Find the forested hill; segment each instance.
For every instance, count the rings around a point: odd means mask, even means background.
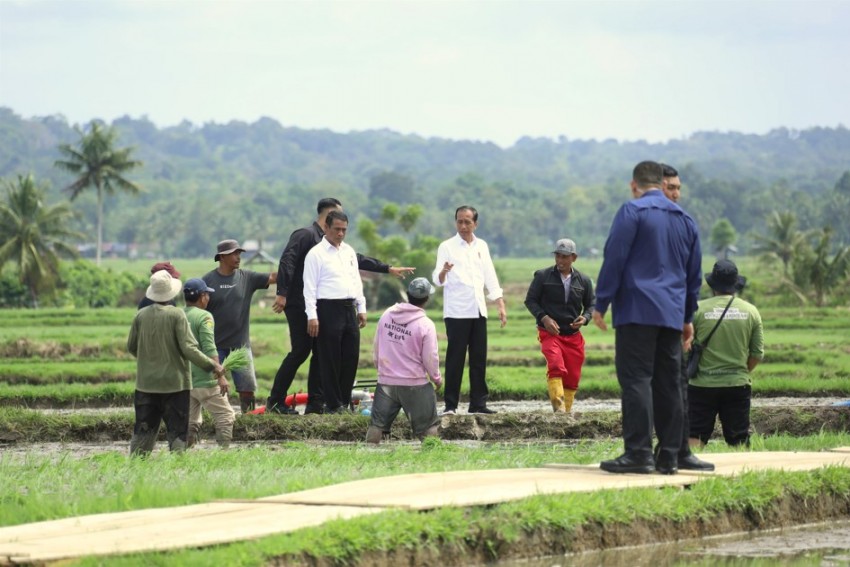
[[[207,255],[213,242],[225,237],[261,239],[281,247],[291,230],[310,221],[317,198],[330,195],[340,197],[355,222],[364,216],[376,217],[384,202],[421,203],[427,208],[414,231],[444,237],[452,232],[451,211],[462,202],[476,205],[482,214],[479,232],[500,255],[537,255],[545,253],[549,241],[566,235],[575,238],[583,249],[601,246],[616,208],[629,197],[627,185],[633,164],[644,159],[661,160],[679,167],[684,183],[682,203],[698,220],[705,235],[719,218],[728,218],[741,234],[761,227],[766,214],[775,209],[795,211],[803,228],[833,222],[829,201],[842,174],[850,168],[850,131],[843,127],[794,131],[779,128],[761,136],[732,133],[698,133],[684,139],[660,143],[523,138],[507,149],[491,143],[425,138],[382,130],[346,133],[286,127],[267,117],[250,124],[238,122],[158,128],[147,119],[122,118],[111,123],[119,133],[119,146],[132,146],[146,166],[131,176],[146,189],[141,197],[118,195],[108,200],[104,240],[158,247],[158,253],[176,256]],[[50,199],[57,200],[71,177],[53,167],[59,143],[76,143],[79,135],[63,117],[23,118],[7,108],[0,108],[0,177],[7,179],[30,172],[51,186]],[[86,230],[94,223],[93,196],[76,200]]]

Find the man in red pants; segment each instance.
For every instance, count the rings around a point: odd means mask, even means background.
[[[554,251],[555,265],[536,272],[527,293],[525,305],[537,321],[539,340],[542,352],[547,361],[547,376],[549,397],[555,413],[570,412],[578,387],[585,355],[584,348],[585,342],[579,329],[590,321],[595,300],[592,283],[589,277],[579,272],[572,266],[578,257],[575,242],[569,239],[562,239],[557,241]]]

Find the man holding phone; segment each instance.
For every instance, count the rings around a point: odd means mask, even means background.
[[[549,396],[555,413],[570,412],[580,380],[582,366],[585,358],[585,342],[579,329],[590,321],[595,301],[592,280],[572,267],[578,256],[575,241],[565,238],[557,241],[554,249],[555,265],[535,272],[534,277],[526,296],[525,305],[535,318],[538,328],[538,339],[547,362],[547,379]]]

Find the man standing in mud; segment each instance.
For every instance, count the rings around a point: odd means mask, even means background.
[[[378,444],[388,432],[399,411],[403,409],[409,420],[414,436],[420,439],[438,435],[438,421],[435,390],[442,385],[435,325],[426,315],[424,308],[435,289],[427,279],[422,277],[412,280],[407,289],[408,302],[396,304],[386,310],[379,320],[374,340],[373,357],[378,376],[371,416],[371,422],[366,435],[366,442]]]
[[[572,266],[578,257],[576,244],[573,240],[565,238],[557,241],[554,249],[555,265],[536,271],[526,296],[525,305],[535,318],[538,329],[538,341],[547,363],[547,388],[554,413],[567,413],[571,410],[580,381],[582,366],[585,359],[585,342],[580,328],[589,323],[594,303],[593,285],[591,279]]]
[[[165,421],[169,450],[177,452],[184,451],[187,447],[189,422],[190,394],[192,387],[190,361],[206,371],[214,371],[218,376],[223,373],[221,364],[202,353],[192,333],[185,312],[170,304],[183,287],[180,280],[172,277],[165,269],[152,274],[146,293],[152,304],[138,311],[132,323],[127,343],[128,352],[137,358],[137,365],[134,398],[135,422],[130,447],[131,455],[147,455],[152,451],[156,441],[161,421]]]
[[[304,285],[303,275],[305,258],[310,250],[321,241],[324,234],[326,217],[332,211],[342,211],[342,203],[336,198],[322,198],[317,205],[317,217],[311,226],[298,229],[292,233],[280,259],[277,275],[277,286],[275,303],[272,308],[275,313],[284,313],[287,320],[290,339],[290,351],[283,359],[276,374],[266,407],[267,412],[286,414],[297,414],[294,409],[286,407],[285,398],[299,368],[313,352],[308,371],[308,402],[304,413],[322,413],[324,400],[318,373],[318,362],[315,356],[315,339],[308,335],[303,291]],[[388,273],[400,278],[413,272],[415,268],[390,266],[376,259],[357,254],[359,270],[381,273]]]
[[[254,409],[257,383],[250,343],[250,307],[254,292],[265,289],[276,282],[277,272],[261,273],[240,269],[241,255],[244,251],[236,240],[228,239],[218,243],[214,261],[219,263],[218,268],[209,272],[202,277],[203,281],[216,292],[211,295],[207,309],[215,319],[215,339],[220,361],[224,361],[233,350],[243,347],[247,348],[249,365],[244,369],[231,371],[236,389],[239,394],[241,409],[243,413]]]
[[[613,323],[616,334],[615,364],[622,395],[624,453],[616,459],[602,461],[600,468],[611,473],[648,473],[675,474],[678,470],[678,456],[681,446],[683,410],[681,388],[682,340],[691,341],[693,334],[693,319],[701,283],[701,253],[697,226],[693,219],[662,193],[663,173],[661,165],[649,160],[635,165],[630,186],[633,198],[619,209],[613,221],[605,247],[603,264],[599,273],[594,322],[601,330],[607,330],[604,316],[609,306],[613,306]],[[654,459],[652,445],[653,426],[659,441],[659,451]]]

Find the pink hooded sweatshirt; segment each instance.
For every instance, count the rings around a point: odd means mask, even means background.
[[[413,386],[428,384],[429,378],[438,388],[442,383],[437,346],[437,339],[435,325],[427,316],[423,309],[407,303],[398,303],[385,311],[378,323],[375,336],[373,357],[377,370],[379,383],[388,385]]]

